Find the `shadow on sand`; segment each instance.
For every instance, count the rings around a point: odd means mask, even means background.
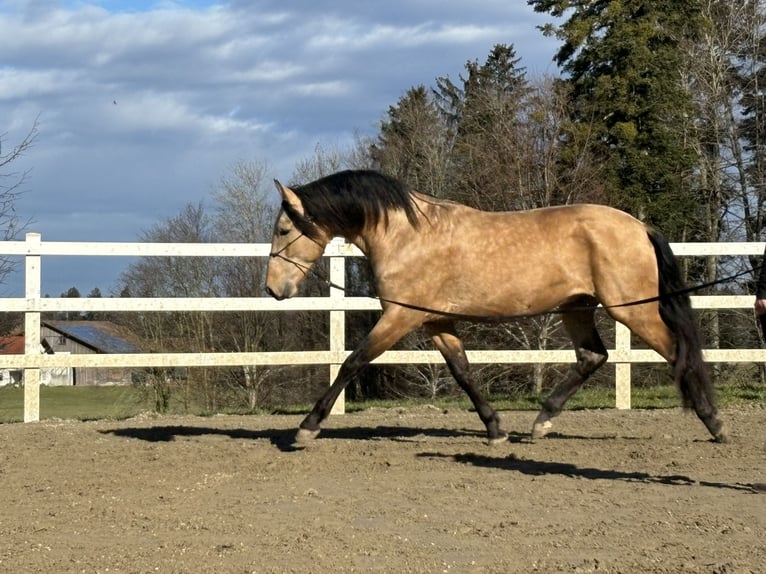
[[[107,434],[151,442],[169,442],[181,437],[195,437],[209,435],[225,436],[233,439],[256,440],[266,440],[281,450],[288,452],[302,449],[294,443],[296,429],[264,429],[254,430],[239,428],[232,429],[184,425],[166,425],[164,426],[119,428],[99,431],[103,434]],[[481,432],[467,429],[417,428],[398,426],[375,426],[377,427],[331,428],[323,428],[321,432],[321,440],[375,440],[412,441],[424,437],[448,437],[469,436],[481,438],[485,435]]]
[[[562,476],[575,479],[621,481],[648,484],[655,484],[679,486],[701,486],[742,491],[751,493],[756,491],[753,485],[740,483],[725,483],[705,481],[699,481],[683,475],[661,475],[657,476],[643,472],[627,472],[610,469],[602,469],[591,467],[581,467],[570,463],[538,461],[519,457],[512,455],[501,458],[472,453],[448,455],[440,453],[430,452],[416,455],[423,458],[442,459],[452,460],[461,464],[511,471],[530,476],[544,476],[549,475]]]
[[[416,455],[421,458],[447,460],[457,463],[514,472],[530,476],[556,475],[575,479],[624,481],[629,482],[678,486],[701,486],[749,492],[759,492],[755,485],[740,483],[722,483],[696,480],[683,475],[664,475],[657,476],[643,472],[629,472],[591,467],[583,467],[563,462],[548,462],[519,457],[513,454],[505,457],[499,457],[473,453],[455,454],[446,454],[435,452],[423,452]],[[283,452],[302,450],[302,446],[294,444],[295,429],[265,429],[221,428],[185,425],[166,425],[162,426],[117,428],[98,431],[105,434],[151,442],[170,442],[180,437],[221,436],[244,440],[266,440]],[[322,428],[320,440],[388,440],[405,442],[420,441],[426,438],[476,437],[478,446],[485,436],[483,431],[467,429],[454,429],[395,426],[375,426],[377,427]],[[616,436],[581,436],[554,434],[544,440],[615,440]],[[532,443],[526,433],[510,433],[509,438],[510,443]],[[620,440],[633,440],[639,437],[620,437]]]

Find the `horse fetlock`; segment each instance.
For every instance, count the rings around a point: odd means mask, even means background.
[[[553,426],[552,420],[553,415],[545,411],[541,411],[534,422],[531,435],[532,439],[539,439],[543,438],[552,430]]]
[[[501,430],[499,417],[493,410],[488,414],[484,414],[480,411],[480,417],[483,423],[485,424],[489,440],[492,441],[496,440],[501,441],[507,438],[507,434]]]
[[[714,436],[714,440],[716,443],[725,444],[730,442],[730,438],[727,432],[722,431],[718,433],[718,434]]]
[[[729,435],[723,422],[714,414],[709,414],[711,415],[700,416],[700,418],[712,436],[714,441],[718,443],[725,443],[729,442]]]
[[[715,432],[711,429],[709,429],[716,443],[726,443],[730,442],[730,438],[725,425],[720,421],[716,421],[718,422],[717,429]]]
[[[320,428],[314,429],[299,428],[295,436],[295,443],[300,444],[304,444],[312,441],[317,438],[320,432]]]
[[[488,446],[492,447],[507,443],[509,438],[507,433],[502,432],[498,435],[494,436],[489,436],[487,442]]]

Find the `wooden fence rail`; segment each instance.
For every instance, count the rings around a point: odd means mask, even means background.
[[[233,298],[41,298],[41,256],[95,256],[268,257],[269,244],[220,244],[73,242],[43,242],[39,233],[27,233],[25,241],[7,241],[0,243],[0,256],[23,256],[25,261],[25,296],[0,298],[3,311],[25,313],[25,355],[0,355],[0,369],[22,369],[24,385],[24,422],[39,421],[40,369],[66,367],[171,367],[263,365],[328,365],[330,382],[334,379],[340,365],[350,352],[345,343],[345,312],[355,310],[381,310],[378,301],[365,297],[347,297],[341,290],[331,289],[328,297],[300,297],[278,302],[269,297]],[[178,311],[278,311],[319,310],[330,312],[330,349],[317,351],[273,352],[92,354],[72,355],[40,354],[41,313],[62,311],[103,312]],[[615,345],[609,352],[610,361],[615,363],[616,409],[630,409],[630,373],[632,364],[662,362],[662,358],[652,350],[631,349],[629,330],[618,323],[615,327]],[[472,363],[571,363],[574,359],[572,350],[473,350],[466,353]],[[762,255],[765,243],[673,243],[672,247],[677,256],[735,256]],[[324,255],[330,258],[330,279],[334,284],[345,285],[344,257],[362,256],[356,248],[337,238],[328,245]],[[760,349],[705,349],[704,354],[708,362],[747,362],[766,361],[766,350]],[[752,308],[753,295],[692,296],[693,307],[703,309]],[[390,350],[376,360],[377,364],[414,364],[442,362],[441,356],[435,351]],[[342,396],[333,412],[343,413],[344,405]]]

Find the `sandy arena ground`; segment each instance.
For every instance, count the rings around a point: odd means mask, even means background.
[[[535,412],[501,412],[512,441],[494,449],[484,445],[483,426],[474,413],[425,408],[410,410],[376,410],[330,418],[320,438],[301,451],[290,447],[298,416],[143,417],[119,422],[53,422],[0,425],[0,573],[269,573],[274,572],[593,573],[682,573],[737,574],[766,572],[766,493],[756,493],[750,485],[766,481],[766,408],[746,408],[722,412],[734,439],[729,445],[711,444],[701,422],[680,410],[565,412],[557,421],[557,435],[531,443],[527,437]]]

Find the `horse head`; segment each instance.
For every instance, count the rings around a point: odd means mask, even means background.
[[[302,201],[294,191],[275,180],[275,184],[282,197],[282,205],[275,222],[266,279],[266,291],[276,299],[281,300],[295,295],[301,283],[310,272],[314,264],[322,255],[327,244],[331,238],[321,227],[316,224],[306,212]]]

